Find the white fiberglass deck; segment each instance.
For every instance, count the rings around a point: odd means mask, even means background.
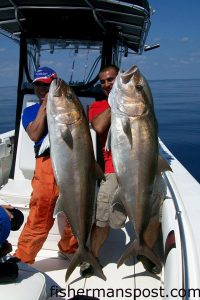
[[[94,274],[93,276],[87,279],[82,278],[79,273],[79,267],[75,268],[66,285],[65,280],[65,273],[70,262],[69,260],[58,257],[57,246],[60,236],[54,231],[57,231],[57,224],[54,225],[43,248],[38,254],[36,258],[36,262],[30,266],[42,273],[47,275],[51,278],[46,277],[46,291],[47,299],[69,299],[73,297],[78,293],[82,295],[94,296],[98,299],[134,299],[134,293],[138,296],[137,299],[143,299],[149,295],[148,299],[155,299],[155,294],[158,295],[156,299],[161,299],[164,294],[163,279],[163,274],[154,275],[145,270],[140,262],[139,262],[133,257],[127,262],[117,269],[117,261],[124,250],[132,235],[132,227],[129,221],[127,222],[125,228],[118,230],[111,230],[109,237],[102,248],[100,257],[100,261],[103,266],[103,271],[108,281],[104,281]],[[14,244],[14,248],[15,250],[19,232],[12,232],[9,240]],[[25,271],[25,276],[24,280],[27,280],[27,265],[20,262],[21,273],[23,278]],[[33,276],[31,268],[29,275]],[[20,300],[28,300],[25,298],[20,298]],[[5,300],[10,300],[13,298],[8,298]]]
[[[126,232],[130,232],[130,223],[126,223],[126,230],[112,230],[109,238],[103,247],[101,253],[100,260],[103,266],[104,273],[108,281],[104,281],[95,275],[87,279],[82,278],[79,273],[79,267],[72,273],[67,284],[65,282],[65,274],[69,261],[57,257],[57,251],[40,251],[36,261],[33,266],[35,268],[49,275],[58,285],[52,288],[52,292],[57,291],[57,297],[64,299],[72,298],[76,294],[92,296],[96,297],[99,299],[134,299],[134,291],[140,300],[147,297],[151,299],[155,298],[155,293],[160,293],[160,288],[163,288],[161,275],[154,275],[144,270],[144,269],[141,263],[136,262],[134,258],[130,259],[127,263],[123,265],[118,269],[116,263],[119,257],[125,248],[125,244],[129,241],[129,236]],[[159,296],[155,299],[162,299]],[[154,294],[152,294],[152,289],[154,289]],[[62,289],[60,291],[59,285]]]

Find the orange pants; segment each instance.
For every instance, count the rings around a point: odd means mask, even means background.
[[[33,179],[32,180],[32,185],[33,191],[31,196],[30,205],[30,210],[28,218],[26,223],[22,231],[18,241],[18,247],[14,255],[21,259],[22,262],[33,263],[37,254],[42,247],[54,222],[53,213],[56,201],[58,197],[59,193],[58,187],[55,180],[52,167],[51,161],[49,156],[45,156],[36,159],[36,165]],[[58,244],[60,251],[68,253],[73,253],[76,251],[78,244],[76,239],[72,233],[70,226],[66,225],[62,234],[60,242]]]

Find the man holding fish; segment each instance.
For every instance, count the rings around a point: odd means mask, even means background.
[[[104,170],[106,181],[101,181],[101,183],[97,198],[96,219],[95,223],[92,228],[91,237],[91,250],[94,256],[97,258],[99,257],[99,251],[102,246],[109,235],[110,227],[115,228],[120,228],[125,225],[126,215],[123,206],[118,203],[114,206],[112,206],[113,198],[115,192],[117,188],[117,181],[112,160],[112,156],[111,151],[106,151],[105,147],[107,136],[111,121],[111,112],[110,107],[108,103],[108,96],[112,88],[115,79],[117,75],[119,70],[117,66],[113,65],[109,65],[102,68],[99,74],[99,78],[101,85],[101,87],[105,95],[105,100],[97,101],[93,102],[90,107],[89,112],[89,119],[94,129],[100,137],[101,141],[104,161]],[[88,263],[83,263],[80,268],[80,274],[84,277],[90,276],[93,272],[92,268]]]
[[[154,114],[152,102],[147,84],[135,66],[123,75],[122,71],[118,77],[118,68],[112,64],[101,69],[99,77],[106,100],[92,103],[89,113],[90,122],[101,138],[105,164],[105,172],[106,182],[101,170],[95,161],[88,123],[80,102],[71,88],[62,79],[54,79],[57,77],[54,71],[49,68],[41,68],[35,74],[34,84],[36,93],[41,103],[32,107],[32,113],[28,115],[28,107],[23,115],[23,125],[31,139],[35,141],[36,161],[36,168],[33,180],[33,191],[30,206],[30,213],[26,224],[19,239],[18,248],[15,255],[25,262],[32,263],[43,244],[53,223],[53,211],[56,202],[56,212],[63,211],[66,215],[76,239],[73,235],[69,226],[62,236],[59,247],[62,252],[75,253],[69,266],[66,275],[66,281],[77,265],[81,263],[80,272],[83,277],[89,277],[93,272],[93,268],[97,271],[101,278],[106,279],[98,260],[100,248],[108,237],[110,228],[120,228],[124,226],[127,214],[136,232],[136,238],[119,260],[118,267],[129,257],[137,255],[143,263],[145,268],[154,273],[160,272],[161,266],[159,259],[154,255],[152,249],[156,233],[152,239],[152,228],[156,230],[157,220],[150,215],[154,183],[157,172],[158,158],[157,124]],[[92,227],[92,216],[95,199],[95,184],[97,179],[102,179],[97,201],[96,220]],[[46,149],[41,155],[39,149],[47,133],[47,122],[50,142],[50,153]],[[91,253],[87,248],[87,240],[91,230]],[[139,152],[135,145],[139,145],[144,142],[147,135],[147,141]],[[142,138],[138,144],[134,137],[141,133]],[[132,122],[139,117],[144,121],[140,127],[140,122]],[[109,147],[109,138],[112,134],[111,142]],[[112,95],[108,100],[112,88]],[[138,93],[132,93],[135,89]]]
[[[125,165],[121,164],[117,156],[120,151],[118,145],[123,143],[124,136],[120,136],[120,129],[117,124],[114,125],[116,130],[114,134],[116,139],[120,137],[121,141],[116,141],[109,149],[105,149],[109,141],[106,143],[109,130],[111,123],[111,114],[122,106],[122,118],[120,117],[124,126],[123,131],[127,139],[134,144],[134,137],[136,136],[129,125],[124,117],[126,113],[126,108],[130,109],[130,115],[136,107],[134,114],[138,115],[142,114],[145,109],[145,103],[142,98],[141,103],[144,102],[142,105],[131,105],[135,100],[130,99],[130,105],[126,106],[125,102],[125,110],[119,101],[126,102],[125,98],[133,96],[127,94],[125,89],[124,94],[120,94],[120,99],[118,94],[120,87],[115,85],[115,90],[112,89],[118,73],[119,69],[114,65],[103,66],[99,74],[99,77],[102,89],[107,99],[100,101],[96,101],[90,106],[89,115],[89,119],[95,131],[100,135],[105,165],[105,171],[106,181],[101,183],[97,199],[96,220],[91,233],[91,251],[98,260],[100,249],[109,235],[110,228],[122,228],[125,224],[127,214],[135,226],[136,215],[138,210],[138,215],[144,215],[142,210],[149,209],[152,204],[156,209],[153,220],[149,217],[149,227],[146,225],[146,231],[142,233],[142,243],[147,244],[145,251],[140,251],[140,246],[136,247],[138,249],[131,249],[130,253],[126,254],[119,260],[119,266],[132,254],[137,256],[147,270],[153,273],[160,273],[161,269],[161,265],[159,259],[153,254],[152,249],[158,236],[160,225],[158,218],[159,204],[161,201],[155,192],[153,201],[149,202],[152,195],[154,179],[156,175],[157,161],[157,125],[154,113],[152,113],[152,129],[150,129],[155,146],[155,155],[151,157],[152,173],[150,175],[149,185],[146,189],[148,190],[147,195],[141,209],[140,206],[130,199],[126,199],[123,194],[134,193],[130,186],[136,184],[130,182],[134,176],[134,172],[138,174],[132,163],[133,156],[126,148],[122,149],[122,156],[130,156],[130,160],[129,164],[131,169],[133,165],[133,169],[129,175],[129,170],[124,172],[121,177],[120,168],[125,171]],[[135,89],[135,84],[134,80],[138,81],[138,90],[139,90],[141,76],[137,71],[137,67],[135,67],[134,72],[130,73],[126,78],[127,82],[133,80],[133,86],[130,88]],[[80,272],[83,277],[89,277],[93,271],[91,265],[85,263],[80,267]],[[115,162],[113,158],[111,151],[115,146]],[[145,91],[149,92],[146,81],[145,82]],[[152,237],[151,231],[155,229],[155,235]],[[159,175],[157,182],[162,183]],[[133,217],[132,210],[136,210]],[[113,96],[109,97],[111,90]],[[148,197],[149,203],[145,202]],[[127,182],[131,185],[127,187]],[[148,181],[145,177],[144,182]],[[132,79],[135,75],[136,79]],[[122,76],[123,72],[118,77]],[[149,102],[149,107],[152,105]],[[141,183],[143,179],[141,176]]]
[[[35,142],[34,150],[35,150],[36,163],[34,175],[32,181],[33,190],[31,195],[30,204],[30,210],[28,218],[19,238],[18,245],[15,255],[18,258],[23,262],[29,263],[33,263],[37,254],[42,247],[54,222],[53,213],[56,202],[59,194],[59,190],[55,178],[52,166],[49,149],[40,155],[39,152],[40,147],[48,131],[47,128],[47,118],[46,111],[47,99],[50,85],[53,79],[57,78],[57,74],[53,69],[46,67],[40,67],[35,73],[33,83],[35,95],[39,98],[39,103],[37,103],[24,109],[22,121],[24,127],[31,140]],[[61,252],[69,256],[75,252],[77,248],[77,241],[73,234],[69,225],[67,223],[58,246]]]

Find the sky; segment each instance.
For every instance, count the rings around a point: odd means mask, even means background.
[[[175,79],[187,79],[200,78],[200,19],[199,15],[200,9],[200,0],[149,0],[150,5],[155,11],[151,18],[151,25],[146,42],[147,45],[156,44],[160,44],[159,48],[147,52],[143,52],[141,56],[135,55],[130,55],[125,59],[123,61],[124,66],[127,68],[136,63],[140,68],[145,76],[150,80]],[[18,69],[19,46],[11,40],[0,35],[0,86],[4,86],[17,85]],[[60,61],[57,65],[57,72],[62,74],[63,70],[62,55],[60,55]],[[48,63],[50,67],[55,63],[51,59],[45,63]]]

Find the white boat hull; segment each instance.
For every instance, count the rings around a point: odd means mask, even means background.
[[[69,261],[65,260],[59,258],[57,252],[57,243],[60,237],[60,232],[64,226],[65,220],[61,215],[56,221],[50,232],[47,240],[39,253],[33,266],[29,271],[25,270],[27,266],[24,264],[19,264],[20,270],[20,275],[15,284],[15,288],[11,294],[17,289],[28,289],[33,279],[40,282],[33,294],[35,298],[32,299],[47,299],[54,294],[65,299],[73,298],[73,293],[81,293],[96,297],[100,299],[133,299],[134,294],[144,298],[149,292],[149,297],[153,299],[157,295],[156,299],[174,299],[174,295],[180,293],[179,300],[186,289],[199,289],[200,275],[200,262],[197,254],[200,253],[200,233],[198,229],[198,220],[200,213],[200,206],[198,196],[200,193],[200,185],[174,157],[160,140],[161,153],[170,163],[173,173],[167,171],[163,176],[167,186],[167,195],[163,204],[162,215],[162,230],[164,254],[164,265],[162,274],[158,275],[153,275],[144,270],[143,266],[133,258],[127,263],[117,270],[116,263],[126,245],[130,240],[130,223],[127,222],[125,228],[121,230],[112,230],[109,238],[102,250],[100,259],[104,267],[104,272],[107,278],[106,283],[95,275],[88,279],[84,279],[80,277],[78,267],[73,273],[70,278],[70,285],[66,285],[64,280],[66,271]],[[14,179],[10,179],[0,190],[0,199],[1,203],[8,203],[20,208],[27,218],[29,209],[28,205],[31,192],[31,182],[30,175],[34,168],[34,164],[29,166],[29,172],[24,172],[23,168],[20,169],[20,161],[23,151],[18,153]],[[15,250],[20,232],[12,232],[9,239]],[[0,293],[7,293],[6,300],[13,299],[10,293],[9,285],[4,285]],[[20,297],[14,299],[28,299],[25,292],[23,296],[18,290]],[[4,183],[8,178],[8,171],[3,178]],[[40,288],[41,292],[40,298],[37,295]],[[27,151],[27,156],[33,155]],[[24,143],[23,136],[20,142]],[[27,276],[27,271],[32,276]],[[189,299],[195,299],[192,295]],[[96,136],[92,133],[94,139]]]

